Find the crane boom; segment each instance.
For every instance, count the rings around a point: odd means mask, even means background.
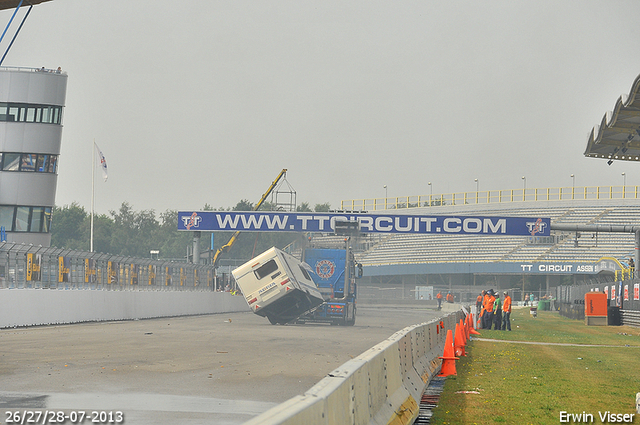
[[[273,191],[281,179],[286,175],[287,169],[283,169],[272,183],[265,193],[263,194],[261,198],[256,204],[253,209],[253,211],[257,211],[263,204],[267,198]],[[215,253],[212,262],[213,267],[217,267],[218,262],[222,253],[228,252],[237,239],[241,231],[236,231],[227,243],[219,248]]]

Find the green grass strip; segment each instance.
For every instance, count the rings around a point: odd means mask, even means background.
[[[554,312],[539,311],[537,318],[533,318],[527,309],[514,309],[512,316],[512,332],[481,330],[481,336],[467,344],[467,355],[456,362],[457,376],[448,377],[438,407],[433,411],[432,424],[542,424],[581,423],[577,420],[561,421],[561,412],[578,415],[583,423],[622,423],[618,422],[601,421],[600,413],[635,414],[635,394],[640,391],[640,328],[613,326],[585,326],[584,322],[565,318]],[[633,417],[633,423],[640,424],[639,414]],[[490,338],[498,341],[484,341],[480,338]],[[557,345],[553,344],[579,344],[575,346]],[[536,344],[524,344],[520,342],[536,342]]]

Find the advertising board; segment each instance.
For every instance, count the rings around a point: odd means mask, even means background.
[[[252,231],[315,232],[328,233],[333,232],[336,221],[359,221],[360,232],[366,233],[446,234],[534,236],[550,236],[550,218],[463,216],[392,214],[376,214],[268,212],[183,211],[178,213],[178,230],[185,231]]]

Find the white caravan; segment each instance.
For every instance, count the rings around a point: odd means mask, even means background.
[[[288,254],[274,247],[233,270],[232,273],[249,306],[255,314],[268,318],[272,324],[283,324],[291,322],[299,317],[323,304],[324,300],[310,274],[313,273],[307,264]]]

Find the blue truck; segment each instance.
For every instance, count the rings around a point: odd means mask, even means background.
[[[325,302],[314,310],[298,318],[296,323],[315,322],[329,323],[335,325],[354,326],[356,318],[356,309],[357,288],[356,279],[362,276],[362,266],[355,261],[353,254],[349,249],[323,249],[312,248],[304,250],[303,261],[309,265],[314,272],[311,276],[323,297]]]

